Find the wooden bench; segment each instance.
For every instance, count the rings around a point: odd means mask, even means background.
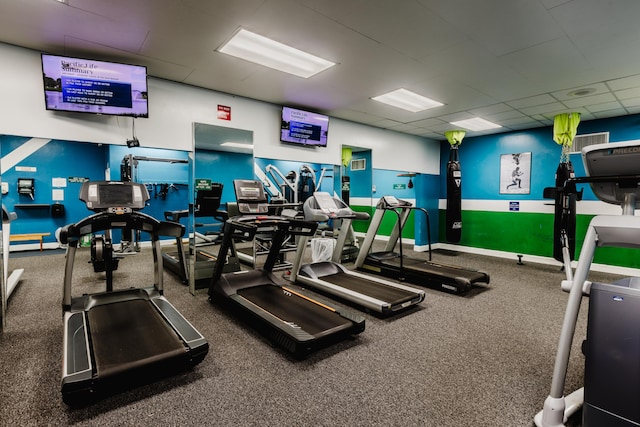
[[[27,233],[23,234],[10,234],[10,242],[19,241],[39,241],[40,245],[40,251],[44,250],[43,249],[43,237],[50,236],[51,233]]]

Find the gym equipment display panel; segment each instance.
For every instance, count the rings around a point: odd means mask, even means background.
[[[64,401],[69,404],[84,403],[109,393],[193,367],[204,359],[209,349],[209,343],[179,312],[163,295],[163,272],[160,257],[160,236],[181,237],[184,233],[184,225],[160,221],[136,210],[142,209],[149,197],[146,187],[138,182],[85,182],[81,189],[80,199],[96,213],[60,229],[60,242],[68,245],[65,266],[63,300],[64,332],[61,393]],[[154,284],[148,287],[111,290],[109,274],[112,269],[109,252],[105,252],[105,268],[107,272],[107,291],[72,297],[72,276],[78,243],[84,235],[106,230],[126,228],[148,232],[151,238],[154,264]]]

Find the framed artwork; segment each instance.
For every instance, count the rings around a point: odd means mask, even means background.
[[[523,152],[525,153],[502,154],[500,160],[500,194],[530,194],[531,178],[531,152]]]

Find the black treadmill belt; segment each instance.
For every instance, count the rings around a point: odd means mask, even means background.
[[[197,250],[196,253],[196,261],[199,262],[216,262],[217,258],[217,255],[214,255],[208,252],[201,250]]]
[[[241,248],[237,248],[236,251],[250,256],[253,257],[253,247],[239,247]]]
[[[270,285],[262,285],[238,290],[237,294],[292,326],[296,325],[309,334],[317,338],[330,333],[351,327],[353,323],[334,311],[319,305],[278,286]]]
[[[325,281],[330,283],[388,303],[392,305],[400,304],[404,302],[409,301],[417,297],[417,293],[379,283],[348,274],[342,273],[336,273],[334,274],[321,277],[320,280]]]
[[[446,279],[453,279],[460,278],[465,279],[472,283],[485,281],[487,277],[485,273],[477,271],[449,265],[432,263],[424,260],[404,257],[402,261],[403,268],[412,270]],[[400,256],[395,257],[386,257],[382,259],[375,259],[379,262],[396,268],[400,271]]]
[[[148,300],[131,300],[116,303],[94,306],[88,312],[88,318],[98,377],[104,378],[156,362],[184,356],[187,350],[176,334]]]

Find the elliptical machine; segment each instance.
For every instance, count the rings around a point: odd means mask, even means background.
[[[640,278],[627,278],[611,284],[590,282],[587,279],[596,247],[640,248],[640,216],[635,216],[635,209],[640,207],[640,177],[637,166],[640,161],[640,145],[636,142],[626,142],[586,146],[581,153],[588,177],[571,179],[570,184],[589,183],[596,196],[605,202],[622,206],[622,215],[599,215],[593,218],[588,227],[575,272],[572,278],[567,241],[565,241],[565,263],[567,267],[567,278],[562,287],[570,292],[558,345],[550,392],[541,411],[533,419],[538,427],[562,427],[572,415],[582,408],[583,426],[640,426],[640,385],[637,380],[640,370],[640,351],[637,344],[640,340],[640,332],[637,327],[640,322]],[[572,343],[583,294],[590,296],[586,341],[583,346],[585,357],[585,385],[567,396],[563,395]]]

